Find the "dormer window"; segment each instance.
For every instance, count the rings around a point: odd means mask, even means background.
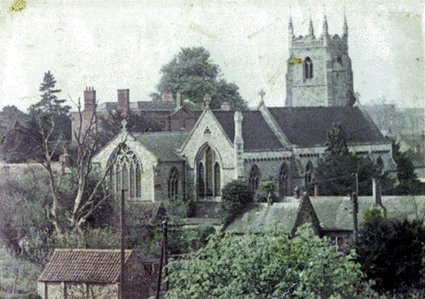
[[[310,57],[306,57],[304,61],[304,78],[307,79],[312,79],[313,77],[313,63]]]

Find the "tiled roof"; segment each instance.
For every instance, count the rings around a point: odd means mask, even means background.
[[[182,161],[182,159],[176,152],[187,138],[189,133],[187,132],[175,132],[166,131],[162,132],[142,133],[135,137],[138,141],[158,158],[162,161]]]
[[[272,150],[284,148],[276,136],[268,125],[259,111],[243,111],[242,134],[244,142],[244,150],[248,151],[263,150],[267,149]],[[213,111],[215,116],[232,142],[233,142],[235,133],[234,120],[234,111]]]
[[[342,126],[349,143],[369,143],[384,142],[385,138],[373,122],[357,107],[273,107],[269,109],[273,117],[285,135],[291,143],[303,147],[311,147],[319,145],[325,146],[327,130],[331,127],[333,123],[339,122]]]
[[[352,230],[353,226],[352,215],[352,205],[349,197],[327,196],[321,196],[319,197],[310,197],[310,200],[319,219],[320,224],[323,229],[332,230]],[[387,210],[387,216],[402,219],[409,219],[409,220],[425,218],[425,196],[382,196],[382,204]],[[364,215],[366,211],[374,206],[375,202],[373,197],[369,196],[364,197],[360,196],[358,200],[359,211],[358,216],[358,222],[360,226],[364,220]]]
[[[120,250],[108,250],[86,249],[56,249],[51,259],[44,269],[39,279],[42,282],[75,282],[98,283],[114,283],[119,279],[120,269]],[[132,253],[132,250],[125,250],[125,262],[127,263]]]
[[[287,233],[291,233],[296,223],[299,208],[301,201],[293,198],[285,202],[277,202],[270,205],[266,203],[256,203],[252,205],[252,207],[231,223],[229,225],[226,229],[227,232],[240,234],[249,233],[263,233],[273,229],[276,226],[282,229]]]

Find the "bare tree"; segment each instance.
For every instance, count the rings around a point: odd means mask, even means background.
[[[41,137],[41,143],[42,155],[39,161],[43,167],[47,170],[49,178],[49,186],[52,199],[51,204],[46,206],[47,216],[50,222],[54,225],[56,232],[60,234],[66,229],[74,231],[81,231],[83,225],[103,203],[112,197],[105,183],[108,174],[115,162],[116,158],[108,165],[106,169],[100,171],[93,166],[92,159],[98,149],[101,131],[99,130],[96,109],[86,119],[81,108],[81,103],[79,98],[76,106],[78,107],[77,115],[79,122],[78,128],[73,132],[76,149],[76,160],[73,167],[76,174],[77,186],[77,191],[72,203],[72,208],[67,219],[63,220],[58,211],[62,199],[59,190],[63,175],[65,175],[54,170],[54,157],[58,155],[58,150],[63,144],[62,138],[54,138],[53,133],[57,124],[55,118],[51,115],[46,117],[45,115],[37,119],[39,133]],[[98,180],[95,185],[91,190],[87,190],[88,186],[88,178],[94,171],[98,171]],[[125,146],[126,136],[119,145],[119,147]],[[100,199],[96,196],[100,193],[103,195]]]

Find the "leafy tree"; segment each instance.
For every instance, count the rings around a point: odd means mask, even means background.
[[[239,109],[243,110],[247,108],[246,102],[242,98],[239,93],[238,88],[234,83],[229,83],[220,77],[220,67],[210,60],[210,54],[204,47],[196,47],[194,48],[182,48],[180,52],[167,64],[163,66],[161,70],[162,76],[157,87],[160,93],[172,92],[173,94],[180,92],[183,98],[188,99],[195,103],[201,102],[206,94],[209,94],[212,98],[210,105],[211,108],[219,108],[222,101],[227,101],[233,109]],[[152,98],[158,100],[159,97],[158,93],[152,93]]]
[[[359,181],[359,194],[370,194],[372,187],[372,178],[380,175],[380,170],[369,158],[358,156],[349,152],[344,131],[340,124],[336,123],[327,131],[327,148],[324,156],[319,162],[316,172],[316,181],[320,184],[321,194],[326,195],[346,195],[355,190],[354,185],[355,180],[353,174],[357,172]]]
[[[360,229],[355,247],[357,254],[357,261],[361,264],[363,271],[367,274],[368,278],[375,280],[376,284],[376,290],[381,292],[399,290],[420,286],[423,251],[423,245],[425,241],[425,230],[422,223],[416,220],[411,222],[406,220],[387,219],[380,216],[376,217],[370,217],[370,220]]]
[[[5,248],[0,246],[0,298],[5,298],[9,299],[16,298],[24,298],[33,299],[40,298],[37,294],[37,280],[40,275],[41,271],[40,267],[28,261],[19,259],[8,250]]]
[[[405,195],[420,194],[423,187],[421,183],[417,178],[416,174],[414,171],[414,166],[412,161],[412,157],[410,152],[400,152],[400,145],[393,140],[392,146],[393,158],[397,165],[397,178],[399,183],[395,189],[395,193]]]
[[[169,281],[171,289],[166,293],[165,298],[305,298],[364,298],[371,291],[366,283],[358,295],[354,286],[362,284],[364,276],[360,269],[360,265],[354,262],[354,252],[347,255],[338,252],[335,247],[330,245],[329,239],[316,237],[310,227],[304,227],[299,229],[298,233],[291,239],[281,231],[260,235],[250,235],[236,236],[228,234],[222,236],[218,234],[212,235],[207,245],[191,255],[190,259],[174,261],[169,264]]]
[[[41,230],[50,229],[51,225],[46,218],[46,213],[45,206],[49,200],[49,193],[46,189],[48,182],[47,176],[34,169],[22,174],[21,172],[19,176],[9,176],[5,175],[0,178],[0,245],[4,246],[14,254],[25,258],[30,259],[23,250],[22,241],[29,238],[36,232]]]
[[[250,187],[244,182],[239,180],[234,180],[225,185],[222,190],[222,194],[221,211],[224,222],[226,224],[230,223],[247,205],[253,201],[253,194]]]

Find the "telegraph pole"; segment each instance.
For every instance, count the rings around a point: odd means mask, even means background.
[[[120,208],[120,275],[119,294],[119,298],[121,299],[125,299],[125,233],[124,229],[125,225],[125,193],[126,189],[121,189]]]

